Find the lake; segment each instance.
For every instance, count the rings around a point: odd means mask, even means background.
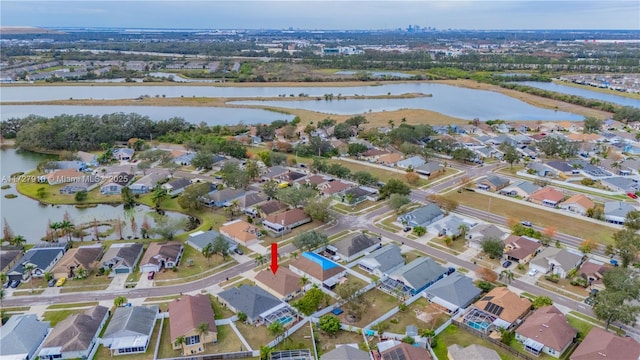
[[[153,120],[164,120],[174,117],[180,117],[191,123],[198,124],[202,122],[212,125],[228,125],[242,122],[246,124],[265,123],[270,123],[276,120],[292,120],[295,116],[261,109],[241,108],[209,107],[149,106],[89,106],[81,105],[77,106],[57,105],[32,105],[28,106],[16,105],[3,105],[0,120],[2,121],[12,118],[22,118],[31,114],[40,116],[51,117],[64,114],[77,114],[100,115],[122,112],[127,113],[136,113],[147,116]]]
[[[527,81],[525,82],[516,82],[519,84],[533,87],[545,90],[557,92],[572,95],[580,96],[586,98],[604,101],[624,106],[630,106],[640,108],[640,100],[622,96],[600,92],[566,85],[550,82],[541,82]]]
[[[126,224],[123,228],[123,237],[133,236],[131,229],[131,219],[135,218],[139,229],[145,218],[152,227],[156,224],[154,219],[157,215],[153,209],[145,206],[138,206],[129,210],[124,210],[122,205],[115,206],[109,205],[99,205],[95,207],[81,209],[71,205],[43,205],[32,199],[19,194],[15,188],[15,184],[11,184],[11,189],[0,190],[0,219],[7,221],[15,234],[24,236],[29,244],[39,243],[45,235],[49,220],[53,222],[62,221],[66,211],[75,225],[91,222],[95,219],[99,221],[121,218]],[[14,173],[21,171],[25,172],[35,168],[40,161],[52,159],[51,156],[11,149],[0,149],[0,176],[4,178]],[[167,218],[187,218],[183,214],[167,212]],[[18,198],[10,199],[3,198],[7,194],[17,194]],[[113,234],[104,239],[115,239],[117,234]],[[100,231],[106,231],[107,227],[100,227]],[[87,236],[84,240],[90,240],[91,236]],[[87,230],[90,234],[92,230]],[[3,181],[3,185],[7,183]]]
[[[237,104],[248,104],[271,105],[287,108],[300,108],[318,111],[330,114],[360,114],[371,111],[388,111],[406,108],[426,109],[469,120],[476,118],[483,120],[540,120],[544,121],[563,120],[583,120],[582,116],[574,114],[535,107],[524,102],[499,93],[434,83],[414,83],[389,84],[373,86],[338,87],[258,87],[180,86],[23,86],[1,87],[0,99],[4,102],[11,101],[37,101],[90,98],[97,99],[110,99],[135,98],[142,95],[165,95],[169,97],[191,96],[206,97],[272,97],[305,94],[324,99],[323,94],[377,96],[386,94],[397,95],[409,93],[433,94],[432,97],[405,99],[386,99],[317,101],[313,100],[301,101],[239,102]],[[192,122],[190,115],[191,111],[204,115],[193,116],[197,123],[209,116],[206,108],[154,107],[148,111],[163,113],[169,111],[178,112],[182,111],[182,117]],[[30,106],[22,109],[12,110],[23,114],[34,112],[36,107]],[[102,114],[118,111],[117,107],[106,107]],[[7,110],[8,105],[3,105],[3,119]],[[128,112],[131,107],[126,107],[122,111]],[[64,109],[72,109],[67,105]]]

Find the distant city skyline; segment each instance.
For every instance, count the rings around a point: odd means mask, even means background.
[[[1,0],[0,5],[0,22],[3,26],[67,27],[178,28],[219,29],[272,29],[339,30],[394,29],[417,25],[424,28],[485,30],[602,29],[640,30],[640,0],[607,1],[588,1],[572,0],[550,1],[514,0],[438,1],[320,1],[316,0],[294,1],[243,0],[229,1],[210,0],[190,1],[171,1],[145,0],[123,1],[75,0],[61,1]]]

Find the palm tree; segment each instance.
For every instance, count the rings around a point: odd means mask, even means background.
[[[460,234],[460,236],[464,239],[466,239],[466,235],[469,230],[469,226],[463,223],[459,225],[458,230]]]
[[[212,243],[208,243],[202,250],[202,255],[207,259],[207,263],[209,267],[210,265],[210,259],[212,256],[214,252]]]
[[[119,307],[123,305],[127,302],[127,298],[123,296],[119,296],[114,299],[114,306]]]
[[[434,330],[432,329],[421,329],[420,332],[420,336],[422,337],[426,337],[428,340],[430,346],[431,344],[431,339],[436,335]]]
[[[300,284],[304,291],[304,287],[310,282],[307,276],[305,275],[300,278]]]
[[[154,190],[151,196],[151,199],[156,209],[159,209],[161,204],[166,198],[168,194],[167,193],[166,189],[162,188],[158,186]]]
[[[186,345],[186,339],[184,336],[180,336],[178,337],[177,337],[174,343],[174,346],[177,347],[181,347],[182,350],[184,346],[185,343]]]
[[[55,222],[50,224],[50,227],[53,231],[55,238],[54,242],[55,240],[57,243],[59,235],[58,231],[61,227],[61,223],[57,222]]]
[[[15,246],[22,247],[26,244],[26,239],[24,236],[20,235],[15,235],[11,241],[11,244]]]
[[[30,280],[29,278],[29,280],[31,288],[31,292],[33,292],[33,278],[32,273],[34,269],[36,269],[37,266],[36,265],[31,263],[27,263],[24,267],[24,269],[28,272]]]
[[[197,326],[196,331],[200,336],[200,342],[202,343],[203,347],[204,350],[205,348],[205,343],[206,343],[204,339],[205,335],[208,334],[209,330],[209,324],[205,322],[202,322]]]
[[[508,282],[509,284],[514,278],[514,273],[508,270],[505,270],[501,272],[499,276],[500,279],[505,278]]]
[[[260,254],[255,258],[255,262],[257,266],[259,266],[265,264],[267,262],[267,258],[264,255]]]
[[[285,328],[284,327],[280,321],[274,321],[267,327],[269,334],[270,334],[276,338],[277,341],[284,332],[285,332]]]
[[[71,240],[71,235],[72,231],[75,227],[75,225],[68,220],[63,220],[63,221],[59,223],[60,229],[63,230],[63,234],[66,234],[70,243]]]
[[[388,123],[392,130],[395,126],[395,124],[394,120],[390,120],[392,119],[388,120]]]
[[[261,346],[260,349],[260,360],[269,360],[270,358],[271,352],[272,350],[273,349],[268,346]]]

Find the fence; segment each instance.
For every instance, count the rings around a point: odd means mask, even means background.
[[[490,342],[513,355],[514,358],[529,360],[533,360],[535,359],[516,350],[498,340],[494,339],[479,331],[468,326],[462,322],[456,321],[452,322],[460,328],[472,334]]]
[[[195,356],[178,357],[170,358],[164,358],[159,360],[211,360],[234,359],[240,359],[249,358],[254,356],[252,351],[244,351],[242,352],[234,352],[215,354],[211,354]]]

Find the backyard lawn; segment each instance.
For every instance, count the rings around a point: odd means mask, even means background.
[[[447,347],[454,344],[457,344],[464,347],[468,346],[472,344],[477,344],[497,351],[502,360],[509,360],[513,358],[513,355],[499,347],[488,341],[474,335],[462,329],[459,329],[458,326],[452,324],[448,327],[436,337],[437,344],[433,349],[434,352],[439,359],[448,359],[447,351]]]
[[[360,320],[352,324],[347,321],[347,314],[345,312],[339,316],[342,323],[359,327],[363,327],[369,324],[396,306],[401,302],[398,299],[377,289],[373,289],[364,294],[364,297],[370,301],[372,305],[362,316]]]
[[[56,324],[65,319],[69,316],[73,314],[79,313],[85,311],[83,310],[59,310],[57,311],[45,311],[43,315],[44,322],[45,321],[49,321],[52,328],[55,327]]]
[[[260,347],[267,344],[276,338],[269,334],[266,326],[260,326],[248,325],[241,321],[237,321],[235,324],[238,329],[245,339],[253,349],[260,349]]]
[[[147,350],[145,353],[126,355],[118,355],[117,358],[119,360],[153,360],[154,358],[155,347],[157,342],[157,339],[160,334],[160,320],[157,320],[154,328],[152,334]],[[112,357],[111,353],[109,348],[101,345],[95,355],[95,359],[106,359]]]
[[[420,299],[408,306],[406,311],[397,313],[385,322],[390,326],[386,331],[399,334],[405,334],[407,325],[414,325],[419,329],[436,329],[448,320],[448,316],[443,312],[430,304],[425,298],[420,298]]]

